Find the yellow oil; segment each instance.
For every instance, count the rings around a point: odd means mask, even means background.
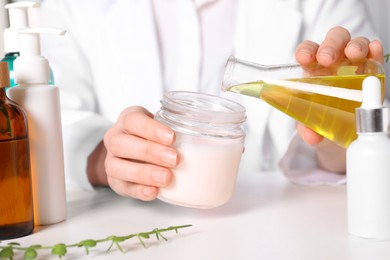
[[[355,123],[355,108],[361,106],[360,102],[353,101],[329,96],[296,90],[274,85],[267,84],[261,81],[257,81],[230,87],[228,91],[259,98],[293,118],[301,122],[308,127],[339,145],[346,148],[357,137]],[[290,81],[302,82],[314,84],[361,90],[363,79],[370,75],[354,75],[352,76],[326,76],[305,78],[293,79],[287,79]],[[383,100],[385,95],[385,74],[374,75],[380,79],[382,86]]]

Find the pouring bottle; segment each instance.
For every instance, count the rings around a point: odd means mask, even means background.
[[[340,146],[346,148],[357,137],[355,125],[355,108],[360,106],[362,99],[362,82],[368,75],[374,75],[380,80],[382,93],[382,101],[384,100],[385,86],[385,71],[381,64],[370,59],[363,62],[353,63],[346,61],[335,66],[326,68],[321,66],[303,67],[297,64],[289,64],[268,66],[242,60],[232,56],[227,62],[222,86],[223,91],[229,91],[261,99],[277,109],[297,120],[321,135],[333,141]]]

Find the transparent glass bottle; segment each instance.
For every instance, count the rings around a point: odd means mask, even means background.
[[[163,201],[174,204],[197,208],[211,208],[219,206],[227,202],[233,193],[240,161],[244,146],[245,133],[242,126],[246,119],[245,108],[237,103],[217,96],[193,92],[178,91],[166,93],[161,101],[162,107],[155,115],[155,119],[172,128],[176,134],[176,139],[173,146],[179,152],[179,164],[172,170],[174,177],[170,186],[160,189],[158,198]]]
[[[355,125],[355,108],[360,106],[362,98],[362,82],[368,76],[375,76],[380,79],[382,90],[382,102],[385,95],[385,71],[381,64],[373,60],[367,60],[363,62],[353,63],[346,61],[335,66],[326,68],[321,66],[303,67],[297,64],[274,65],[270,66],[259,64],[238,59],[232,56],[227,62],[222,87],[223,91],[229,91],[261,99],[276,108],[341,146],[346,148],[357,137]]]
[[[10,83],[8,65],[6,62],[0,62],[0,163],[1,167],[0,172],[0,240],[6,239],[10,239],[26,235],[32,232],[34,227],[34,221],[32,191],[30,165],[27,119],[24,112],[19,105],[8,99],[5,92],[5,88],[8,88]]]

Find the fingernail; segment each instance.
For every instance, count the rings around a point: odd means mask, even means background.
[[[329,59],[333,60],[335,59],[335,55],[334,51],[330,48],[324,48],[320,50],[319,55],[324,57],[331,58]]]
[[[357,49],[359,51],[363,51],[363,46],[360,44],[356,42],[349,42],[347,45],[348,48],[352,48],[350,47]]]
[[[172,130],[167,129],[163,128],[157,130],[157,135],[159,139],[163,142],[167,144],[171,144],[173,141],[174,134]]]
[[[301,48],[303,49],[300,49],[299,53],[309,57],[309,58],[313,58],[313,52],[309,49]]]
[[[166,163],[171,166],[175,166],[176,165],[177,157],[177,153],[171,150],[167,150],[169,149],[163,151],[161,157],[162,157],[162,161]]]
[[[157,170],[152,173],[152,178],[154,182],[165,185],[166,183],[166,177],[167,173],[165,171]]]

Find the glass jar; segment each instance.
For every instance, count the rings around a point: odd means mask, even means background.
[[[246,119],[245,108],[237,103],[217,96],[193,92],[179,91],[167,92],[161,101],[162,107],[155,115],[155,119],[172,128],[176,134],[176,139],[173,146],[179,153],[179,164],[172,170],[174,177],[170,185],[164,188],[160,188],[158,199],[173,204],[196,208],[211,208],[219,206],[227,202],[234,192],[239,165],[244,146],[245,133],[243,129],[243,124]]]

